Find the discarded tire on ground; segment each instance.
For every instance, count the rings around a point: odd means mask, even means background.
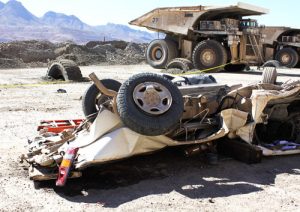
[[[164,134],[173,129],[179,121],[182,115],[184,107],[182,95],[177,87],[169,80],[160,75],[149,73],[141,73],[133,76],[123,83],[118,93],[117,100],[117,108],[121,119],[125,126],[126,126],[134,131],[144,135],[155,136]]]
[[[276,53],[275,58],[278,62],[279,60],[280,65],[290,68],[294,68],[297,64],[299,62],[299,58],[298,54],[294,49],[290,48],[283,48]]]
[[[168,68],[170,69],[165,69],[161,70],[161,73],[171,74],[174,75],[178,75],[183,74],[186,72],[181,69],[177,68]]]
[[[264,68],[262,76],[262,80],[261,81],[262,83],[275,84],[276,82],[277,76],[277,72],[275,67],[267,67],[265,68]]]
[[[180,69],[184,72],[186,72],[194,68],[193,63],[189,60],[185,58],[174,58],[176,59],[172,59],[166,66],[167,71],[169,69],[173,69],[175,68]]]
[[[81,71],[77,64],[74,61],[70,60],[63,59],[61,60],[56,60],[50,63],[49,68],[48,66],[47,76],[57,80],[59,79],[67,81],[69,80],[76,81],[80,81],[82,80],[82,76]]]
[[[154,68],[160,69],[165,68],[166,64],[171,60],[175,58],[178,54],[177,45],[174,41],[165,39],[163,40],[159,39],[151,42],[148,47],[146,53],[146,57],[148,64],[152,66]]]
[[[101,105],[109,109],[113,109],[112,108],[111,102],[112,98],[101,93],[95,84],[91,84],[85,92],[82,99],[82,108],[85,116],[92,122],[93,122],[96,117],[97,116],[89,117],[93,114],[97,113],[99,110]],[[110,90],[112,90],[118,92],[119,89],[121,85],[121,83],[115,80],[109,79],[102,79],[104,80],[100,80],[105,87]]]
[[[270,67],[274,67],[279,68],[280,66],[280,65],[279,61],[275,60],[269,60],[265,62],[260,68]]]
[[[200,42],[194,49],[192,55],[192,60],[195,67],[196,68],[201,70],[206,69],[215,68],[210,71],[214,72],[219,71],[223,69],[222,65],[226,64],[228,57],[226,50],[218,41],[212,40],[207,40]]]

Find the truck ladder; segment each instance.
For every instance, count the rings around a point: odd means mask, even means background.
[[[249,34],[248,37],[252,48],[254,52],[255,56],[260,58],[261,62],[265,62],[260,50],[257,40],[255,35],[251,34]]]

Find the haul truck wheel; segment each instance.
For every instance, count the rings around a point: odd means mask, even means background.
[[[105,95],[101,93],[94,83],[85,91],[85,92],[82,99],[82,108],[85,116],[88,117],[91,122],[93,122],[96,117],[97,116],[89,117],[89,116],[98,112],[99,110],[100,105],[102,105],[109,109],[113,109],[112,108],[111,102],[112,98]],[[104,86],[110,90],[112,90],[118,92],[119,89],[121,85],[121,83],[115,80],[109,79],[102,79],[104,80],[100,80]]]
[[[60,59],[62,60],[56,60],[51,63],[48,68],[47,76],[51,77],[54,79],[60,79],[68,81],[69,80],[76,81],[80,81],[82,80],[82,76],[80,68],[77,65],[74,61],[65,59]]]
[[[125,126],[143,135],[152,136],[162,135],[173,129],[178,124],[183,112],[184,107],[182,95],[177,87],[169,80],[163,76],[151,73],[141,73],[133,76],[123,83],[117,95],[117,108],[121,119]]]
[[[161,69],[165,68],[166,64],[171,60],[175,58],[178,54],[177,46],[175,42],[174,41],[163,39],[165,40],[153,40],[149,45],[146,52],[146,59],[149,65],[150,65],[154,68]]]
[[[216,67],[215,69],[209,70],[213,72],[214,72],[222,70],[225,67],[218,67],[225,64],[226,64],[228,57],[226,50],[220,43],[214,40],[206,40],[201,42],[194,48],[192,56],[192,60],[195,67],[196,68],[201,70],[208,69]]]
[[[290,48],[284,48],[280,50],[276,53],[275,59],[283,66],[290,68],[294,68],[296,66],[299,61],[299,56],[298,54],[294,49]]]

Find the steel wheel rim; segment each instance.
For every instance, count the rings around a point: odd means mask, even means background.
[[[133,92],[133,99],[136,105],[143,111],[149,114],[154,115],[158,115],[162,114],[166,112],[170,109],[172,102],[172,97],[170,91],[164,86],[159,83],[153,82],[143,82],[145,83],[141,83],[136,86]]]
[[[200,59],[204,65],[205,64],[207,66],[208,66],[212,65],[215,61],[216,59],[214,51],[210,49],[206,49],[201,53],[200,58]]]
[[[152,53],[152,59],[158,61],[162,59],[163,55],[163,51],[160,46],[157,46],[153,48]]]
[[[283,54],[281,58],[282,63],[287,64],[290,62],[291,58],[292,57],[288,54]]]

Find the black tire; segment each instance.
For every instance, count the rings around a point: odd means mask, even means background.
[[[166,66],[166,69],[180,69],[184,72],[186,72],[194,68],[193,63],[189,60],[185,58],[174,58],[176,59],[172,59]]]
[[[168,40],[164,39],[166,40],[153,40],[148,46],[146,53],[146,57],[147,63],[153,67],[154,68],[161,69],[165,68],[166,64],[171,60],[178,56],[178,52],[177,45],[174,41]]]
[[[275,67],[265,67],[263,71],[261,83],[274,84],[276,83],[277,77],[277,72]]]
[[[283,48],[277,52],[275,56],[275,58],[278,62],[279,60],[280,65],[283,66],[290,68],[293,68],[298,64],[299,60],[299,56],[296,50],[295,50],[291,48]]]
[[[56,60],[50,63],[49,68],[48,66],[47,76],[57,80],[60,79],[67,81],[69,80],[76,81],[82,81],[83,79],[80,68],[77,65],[74,61],[70,60],[63,59],[61,60]]]
[[[133,76],[123,83],[118,93],[117,100],[117,106],[120,117],[125,126],[126,126],[132,130],[143,135],[152,136],[162,135],[165,134],[171,130],[178,124],[181,117],[184,109],[182,96],[179,90],[171,81],[164,77],[156,74],[150,73],[142,73]],[[158,115],[154,115],[146,112],[141,109],[135,102],[133,95],[136,88],[146,82],[150,82],[157,83],[163,86],[167,89],[171,96],[172,100],[169,108],[163,113]]]
[[[280,66],[280,65],[279,61],[275,60],[269,60],[265,62],[260,68],[270,67],[274,67],[279,68]]]
[[[82,99],[82,108],[85,116],[88,117],[90,121],[93,122],[96,117],[89,117],[92,113],[93,114],[97,113],[99,109],[98,105],[102,104],[108,100],[112,98],[100,93],[99,89],[97,88],[95,84],[91,84],[85,92]],[[100,80],[104,86],[110,90],[112,90],[118,92],[119,89],[121,85],[121,83],[115,80],[109,79],[102,79],[104,80]]]
[[[210,72],[216,72],[224,69],[224,67],[219,67],[226,64],[228,57],[226,49],[217,41],[213,40],[207,40],[200,42],[194,49],[192,55],[192,60],[195,68],[202,70],[208,69],[216,67],[215,69],[210,70]],[[209,56],[207,58],[205,61],[205,54]]]

